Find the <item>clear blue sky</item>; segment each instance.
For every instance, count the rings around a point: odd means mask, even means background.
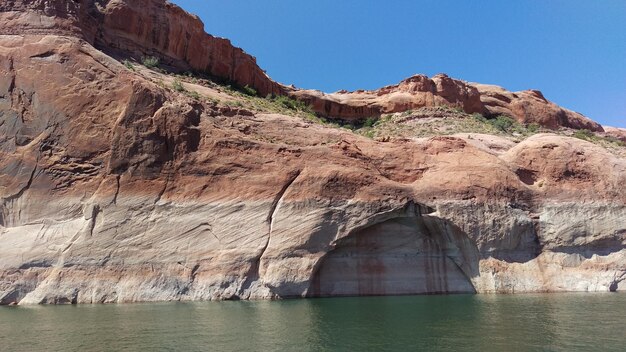
[[[373,89],[390,84],[417,73],[432,75],[442,72],[463,80],[500,85],[510,90],[541,89],[547,98],[565,107],[582,113],[603,124],[626,127],[626,0],[457,0],[387,0],[327,0],[305,1],[283,0],[242,0],[236,1],[214,0],[173,0],[185,9],[200,16],[208,33],[227,38],[257,58],[258,63],[274,79],[282,83],[329,92],[338,90]]]

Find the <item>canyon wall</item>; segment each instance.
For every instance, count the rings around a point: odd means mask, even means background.
[[[143,56],[154,56],[160,58],[163,64],[181,71],[193,70],[210,74],[222,80],[242,86],[251,85],[262,95],[282,93],[282,87],[270,79],[256,64],[256,59],[233,45],[226,39],[214,37],[204,32],[204,25],[198,17],[187,13],[177,6],[162,0],[136,0],[132,1],[114,0],[99,1],[89,0],[66,1],[52,0],[17,0],[0,3],[0,33],[20,35],[28,34],[65,35],[74,36],[85,40],[97,48],[110,54],[133,58],[140,61]]]
[[[139,61],[143,56],[154,56],[160,58],[163,64],[175,70],[202,72],[240,87],[251,86],[262,96],[271,95],[289,95],[308,103],[316,113],[329,118],[350,121],[361,121],[368,117],[377,117],[382,114],[405,111],[422,107],[443,106],[452,106],[469,113],[479,113],[490,116],[507,115],[525,124],[535,123],[551,129],[562,127],[603,131],[602,126],[583,115],[558,106],[548,100],[537,90],[510,92],[498,86],[470,83],[454,79],[442,74],[429,78],[422,75],[415,75],[395,85],[384,87],[373,91],[339,92],[328,94],[317,91],[297,89],[279,84],[270,79],[256,63],[256,59],[239,48],[234,47],[227,39],[214,37],[204,32],[204,25],[199,18],[164,0],[139,0],[135,1],[115,0],[98,1],[92,0],[62,1],[56,0],[17,0],[0,4],[0,34],[52,34],[77,36],[109,54],[118,57],[129,57]]]
[[[158,84],[151,75],[167,80],[167,74],[129,70],[115,58],[121,52],[169,57],[171,65],[218,68],[220,60],[231,62],[238,48],[219,49],[223,42],[204,34],[198,20],[164,1],[13,1],[0,4],[0,277],[0,304],[91,303],[187,300],[250,299],[382,294],[595,291],[622,291],[626,289],[626,160],[601,147],[578,139],[541,133],[500,151],[464,136],[378,142],[341,129],[331,128],[291,116],[233,109],[189,96]],[[251,59],[241,58],[223,76],[258,86],[262,77]],[[465,110],[481,109],[481,88],[455,83],[442,76],[431,81],[458,87]],[[107,15],[160,17],[159,23],[172,20],[170,27],[150,25],[139,18],[119,24]],[[186,48],[169,36],[196,31],[202,47]],[[416,86],[431,79],[417,78],[406,82]],[[143,4],[147,7],[142,15],[134,15]],[[267,81],[268,93],[276,83]],[[389,94],[402,88],[388,88]]]

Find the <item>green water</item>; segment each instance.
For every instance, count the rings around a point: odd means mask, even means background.
[[[551,295],[474,295],[319,299],[270,302],[217,302],[121,305],[9,307],[0,307],[0,351],[282,351],[626,351],[626,294],[555,294]]]

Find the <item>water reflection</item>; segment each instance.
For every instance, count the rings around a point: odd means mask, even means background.
[[[410,350],[447,351],[623,351],[626,344],[624,324],[626,320],[626,294],[569,294],[565,295],[479,295],[353,298],[297,300],[274,302],[220,302],[61,307],[25,307],[0,309],[0,350],[5,351],[303,351],[387,351]]]

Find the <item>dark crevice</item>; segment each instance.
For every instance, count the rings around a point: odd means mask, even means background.
[[[198,270],[200,268],[200,264],[196,264],[192,269],[191,273],[190,274],[190,286],[195,281]]]
[[[116,190],[113,198],[110,204],[117,205],[117,201],[120,190],[120,181],[121,175],[116,175]]]
[[[8,70],[10,74],[11,78],[8,88],[6,96],[0,96],[0,98],[11,99],[11,107],[14,107],[13,100],[13,93],[15,89],[16,75],[14,69],[14,62],[12,57],[11,56],[8,60],[9,64]],[[4,122],[3,120],[0,124],[0,127]]]
[[[78,297],[79,291],[76,289],[73,294],[71,299],[70,304],[75,305],[78,303]]]
[[[90,220],[89,236],[92,237],[93,235],[96,224],[96,221],[100,211],[100,209],[98,205],[94,205],[92,216]]]
[[[537,181],[537,172],[535,171],[521,168],[516,171],[517,175],[521,182],[522,182],[527,185],[534,185]]]
[[[300,169],[296,171],[291,173],[288,180],[277,195],[272,203],[268,216],[266,220],[269,226],[268,233],[267,241],[265,245],[262,250],[258,260],[262,258],[269,245],[273,228],[274,217],[275,217],[278,207],[278,206],[284,197],[287,191],[299,176],[301,173]]]
[[[33,59],[34,58],[41,58],[41,59],[50,57],[56,54],[54,51],[50,50],[51,51],[46,51],[46,52],[30,56],[29,58]]]
[[[266,243],[261,250],[259,255],[254,259],[248,272],[245,280],[241,287],[241,292],[249,289],[253,282],[257,281],[260,277],[260,262],[266,251],[269,245],[273,228],[273,222],[280,203],[291,186],[301,174],[301,170],[298,170],[291,173],[288,180],[277,194],[272,202],[269,213],[266,219],[268,226],[268,231]]]
[[[17,288],[4,294],[4,296],[0,296],[0,306],[13,305],[17,305],[23,298],[26,294],[26,293],[21,291],[20,288]]]
[[[199,263],[192,268],[191,269],[189,276],[189,280],[187,284],[183,288],[179,290],[178,294],[182,296],[187,294],[191,288],[191,287],[194,283],[196,279],[197,274],[200,267]],[[178,262],[178,264],[183,266],[188,269],[190,269],[181,262]]]
[[[286,183],[277,195],[272,203],[271,208],[266,221],[271,225],[274,216],[278,205],[284,196],[289,187],[292,185],[301,173],[302,171],[298,170],[291,173],[290,177]]]
[[[154,202],[153,205],[157,205],[160,201],[165,193],[169,184],[170,177],[169,174],[168,174],[165,181],[164,187],[161,189]]]
[[[48,260],[42,259],[40,260],[35,260],[25,263],[18,267],[19,270],[27,270],[33,268],[49,268],[53,266],[53,263]]]

